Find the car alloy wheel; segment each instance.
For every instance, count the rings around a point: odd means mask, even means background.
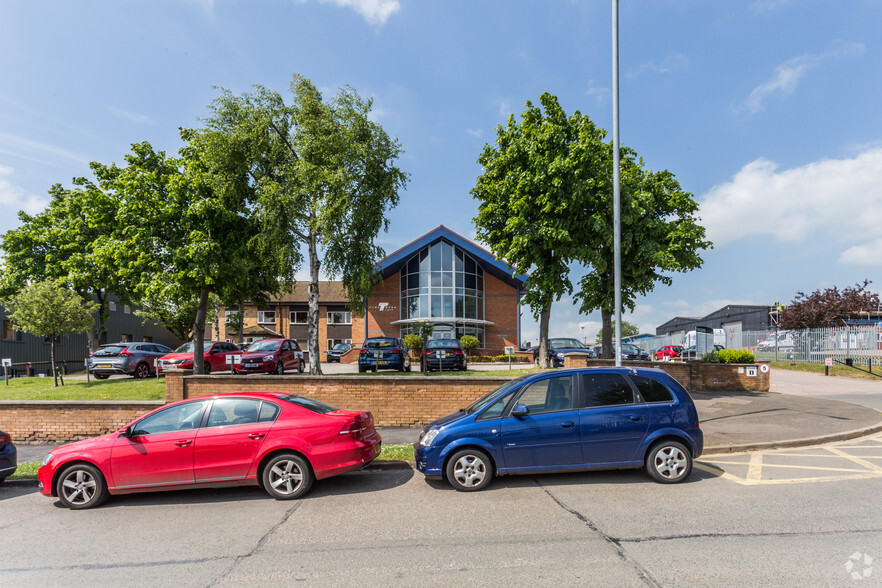
[[[137,378],[142,379],[147,379],[150,375],[150,370],[148,364],[142,362],[137,365],[134,375]]]
[[[646,470],[655,481],[663,483],[677,483],[686,479],[690,474],[692,467],[692,459],[691,454],[683,444],[675,441],[663,441],[653,446],[648,453],[646,460]]]
[[[464,449],[453,454],[448,462],[446,470],[447,479],[457,491],[476,491],[481,490],[489,484],[493,477],[493,469],[489,457],[482,451],[475,449]]]
[[[65,506],[72,509],[86,509],[96,507],[105,501],[108,495],[104,479],[100,472],[93,466],[85,464],[76,464],[65,469],[59,477],[56,488],[58,497]]]
[[[276,499],[283,500],[299,498],[309,490],[313,482],[312,472],[306,460],[301,456],[294,454],[282,454],[274,457],[265,465],[262,477],[263,485],[266,491]]]
[[[275,374],[280,375],[284,374],[284,367],[283,363],[281,359],[277,362],[275,370]]]

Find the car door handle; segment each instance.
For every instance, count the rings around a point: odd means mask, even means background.
[[[175,445],[179,447],[185,447],[189,446],[192,442],[191,440],[183,440],[175,442]]]
[[[630,419],[635,422],[639,422],[643,421],[643,417],[639,416],[631,416]]]
[[[571,421],[564,421],[561,426],[564,428],[568,429],[574,427],[575,423]]]
[[[248,438],[254,440],[258,440],[264,437],[265,434],[259,433],[252,433],[247,435]]]

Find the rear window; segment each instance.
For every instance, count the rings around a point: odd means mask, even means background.
[[[389,348],[396,345],[396,341],[393,339],[373,339],[371,340],[366,340],[363,345],[363,347],[377,349]]]
[[[426,346],[427,349],[438,348],[454,348],[458,349],[461,347],[458,341],[452,340],[434,340],[428,342]]]
[[[297,395],[287,395],[278,397],[283,400],[302,407],[314,412],[321,414],[323,414],[339,410],[339,409],[314,399]]]
[[[666,386],[655,379],[643,376],[631,375],[630,377],[638,389],[645,402],[649,403],[662,402],[673,402],[673,396]]]
[[[121,352],[125,350],[128,346],[105,346],[94,352],[94,354],[99,356],[104,355],[117,355]]]

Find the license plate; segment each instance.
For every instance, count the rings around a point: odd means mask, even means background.
[[[246,363],[245,366],[247,368],[255,368],[259,367],[259,364],[255,363]]]
[[[96,367],[99,368],[110,368],[113,366],[110,364],[97,364]]]
[[[379,365],[383,365],[387,364],[387,361],[382,360],[380,361],[376,361],[375,363]]]

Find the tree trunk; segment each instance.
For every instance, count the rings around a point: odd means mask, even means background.
[[[310,375],[322,375],[320,364],[320,354],[318,338],[319,275],[320,261],[318,256],[316,238],[314,234],[310,234],[308,241],[308,246],[310,270],[310,279],[308,291],[308,336],[307,345],[309,353],[309,363]]]
[[[220,340],[220,333],[219,316],[220,318],[219,310],[219,306],[214,306],[214,340]]]
[[[99,305],[95,315],[95,320],[94,325],[87,333],[87,339],[90,351],[93,352],[100,347],[101,337],[106,330],[105,325],[105,317],[107,310],[107,301],[108,295],[106,291],[97,288],[92,291]],[[85,301],[91,301],[90,297],[84,293],[80,293]]]
[[[240,299],[238,307],[238,312],[237,343],[241,345],[243,342],[244,334],[243,336],[244,322],[244,300]]]
[[[612,340],[612,311],[601,309],[602,325],[602,355],[604,359],[613,359]]]
[[[54,381],[54,386],[58,388],[58,380],[56,371],[55,360],[55,336],[53,333],[50,337],[50,358],[52,374]]]
[[[538,356],[539,364],[543,369],[547,369],[551,367],[551,363],[548,356],[548,334],[551,310],[551,302],[549,302],[546,307],[542,309],[540,313],[539,334],[539,352]]]
[[[204,374],[204,343],[205,325],[209,293],[207,289],[201,289],[200,294],[199,303],[195,319],[193,335],[194,351],[194,374]]]

